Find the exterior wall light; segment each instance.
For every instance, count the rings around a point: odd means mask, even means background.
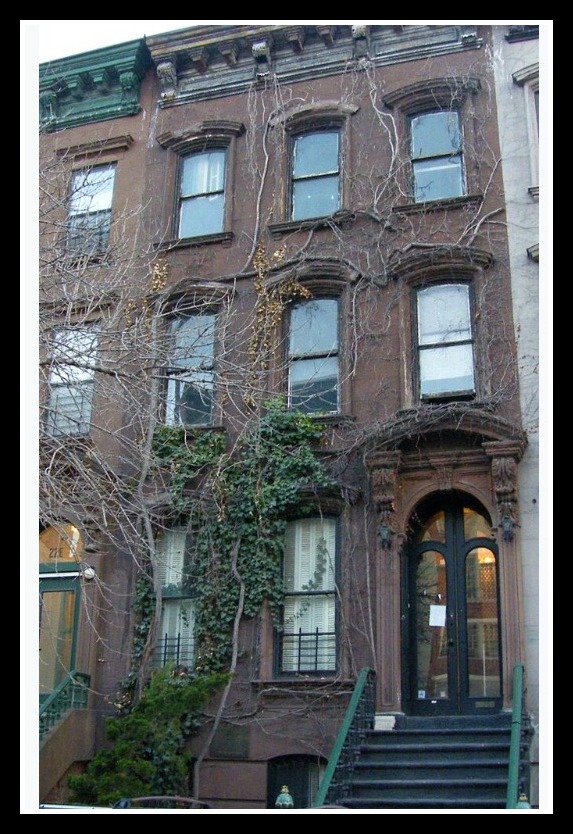
[[[390,526],[387,521],[383,521],[379,527],[379,534],[381,545],[384,549],[389,549],[391,545],[391,538],[392,532]]]
[[[96,571],[92,566],[88,565],[82,568],[82,574],[84,579],[88,581],[92,581],[96,576]]]
[[[275,804],[275,808],[282,809],[290,809],[294,808],[294,802],[289,790],[288,786],[283,785],[279,794],[276,799]]]
[[[514,525],[512,520],[509,515],[504,515],[501,520],[501,525],[503,537],[503,541],[512,541],[514,537]]]

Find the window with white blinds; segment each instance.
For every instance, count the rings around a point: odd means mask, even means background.
[[[289,523],[286,530],[283,574],[285,593],[282,628],[280,636],[280,668],[282,672],[303,671],[334,671],[336,667],[336,620],[335,587],[336,519],[312,518]]]
[[[185,526],[164,531],[158,538],[156,544],[156,554],[157,574],[164,589],[170,586],[182,586],[184,577],[183,571],[184,567],[185,547],[187,532]]]
[[[45,426],[48,433],[53,436],[70,435],[86,435],[90,429],[95,368],[98,344],[97,326],[78,326],[58,329],[53,335],[52,348],[52,364],[49,376],[49,401],[45,410]]]
[[[162,532],[156,541],[156,566],[157,574],[162,586],[162,605],[161,622],[154,653],[154,664],[160,666],[172,662],[192,668],[194,664],[195,654],[194,629],[195,615],[195,603],[191,597],[186,581],[186,549],[187,527],[178,527]]]

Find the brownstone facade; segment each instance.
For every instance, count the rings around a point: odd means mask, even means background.
[[[283,395],[292,406],[298,393],[327,396],[309,382],[308,368],[326,353],[295,345],[290,311],[298,302],[287,304],[253,357],[251,335],[260,294],[294,282],[336,322],[328,353],[336,400],[316,410],[325,432],[321,453],[337,477],[337,492],[316,499],[317,514],[334,520],[336,543],[334,647],[325,661],[311,665],[277,657],[277,634],[268,605],[241,623],[238,661],[231,694],[201,768],[199,796],[219,808],[271,808],[281,779],[297,766],[308,806],[332,747],[357,675],[366,666],[376,672],[376,712],[379,722],[406,714],[471,714],[511,709],[513,667],[525,659],[517,470],[528,440],[521,424],[499,146],[490,54],[491,26],[322,26],[196,27],[134,43],[131,73],[121,88],[140,103],[134,111],[66,122],[66,94],[51,83],[52,122],[44,108],[40,166],[64,192],[74,171],[114,166],[109,242],[116,257],[66,261],[61,235],[70,207],[51,212],[41,245],[45,321],[51,326],[95,323],[108,333],[107,356],[95,373],[89,430],[75,437],[79,459],[91,454],[100,484],[108,466],[110,484],[140,478],[142,494],[149,485],[135,450],[149,421],[168,422],[173,402],[145,380],[153,376],[151,355],[132,355],[129,375],[122,377],[121,331],[129,329],[125,287],[148,296],[160,328],[190,299],[218,312],[224,327],[215,336],[211,418],[201,431],[225,430],[231,448],[249,417],[248,399]],[[79,529],[98,583],[83,581],[87,604],[80,613],[74,668],[91,674],[91,708],[98,717],[95,748],[103,741],[103,717],[113,713],[113,696],[129,668],[133,621],[131,602],[139,568],[129,530],[135,508],[123,507],[125,524],[110,530],[96,489],[90,517],[73,495],[61,434],[48,426],[42,437],[41,463],[51,476],[40,515],[46,526],[59,516]],[[430,632],[455,645],[457,674],[428,659],[414,597],[425,593],[421,566],[450,583],[432,600]],[[167,525],[169,500],[157,494],[140,506]],[[210,732],[216,704],[191,749],[198,756]],[[42,377],[43,403],[54,387],[48,362]],[[476,607],[487,575],[489,611]],[[449,521],[458,530],[476,526],[462,538],[449,539]],[[197,186],[199,157],[210,177]],[[128,69],[106,74],[118,83]],[[113,320],[121,297],[121,326]],[[421,546],[437,538],[433,551]]]

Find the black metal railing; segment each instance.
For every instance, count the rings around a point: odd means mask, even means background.
[[[313,631],[283,632],[280,636],[280,658],[279,667],[282,672],[305,672],[336,671],[336,631],[324,632],[317,629]]]
[[[41,738],[53,727],[57,724],[65,713],[72,709],[87,709],[90,680],[90,676],[85,673],[72,671],[68,673],[66,677],[52,693],[40,704],[39,717],[39,733]]]
[[[334,805],[349,794],[351,777],[360,747],[366,736],[367,732],[373,729],[375,712],[375,672],[367,667],[361,670],[355,686],[342,724],[332,749],[324,775],[313,803],[313,807],[319,807],[325,804]]]
[[[168,663],[173,663],[191,668],[194,666],[195,654],[195,643],[193,638],[187,638],[179,634],[171,637],[166,634],[164,638],[156,642],[153,658],[153,664],[156,666],[164,666]]]

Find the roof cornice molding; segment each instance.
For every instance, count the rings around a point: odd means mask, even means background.
[[[197,26],[153,36],[146,39],[160,84],[160,106],[165,107],[242,92],[257,84],[263,85],[273,79],[291,82],[326,76],[374,65],[381,66],[482,47],[475,25],[307,25],[292,26]]]
[[[150,65],[150,55],[144,40],[140,39],[45,63],[40,65],[40,128],[43,133],[93,122],[137,114],[140,109],[139,96],[140,84]]]

